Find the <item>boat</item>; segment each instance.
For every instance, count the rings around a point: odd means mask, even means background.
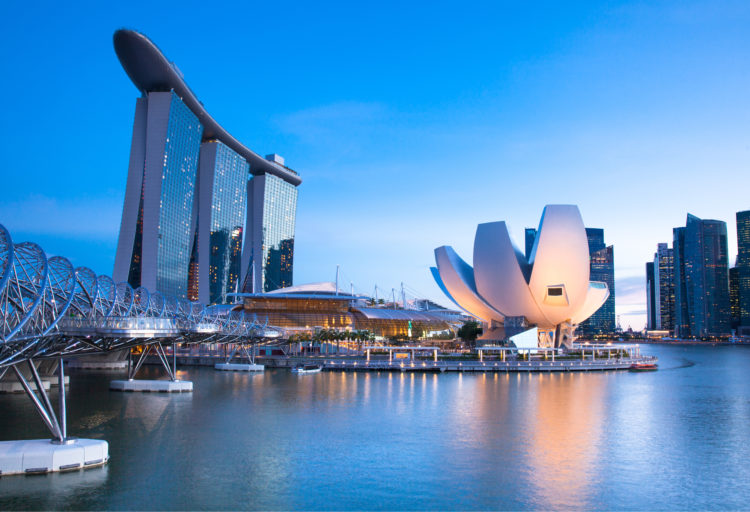
[[[317,373],[322,370],[322,366],[317,364],[306,364],[292,368],[292,373],[301,374]]]
[[[630,366],[628,370],[635,372],[650,371],[654,371],[658,370],[658,365],[654,363],[648,363],[642,362],[644,363],[635,363]]]

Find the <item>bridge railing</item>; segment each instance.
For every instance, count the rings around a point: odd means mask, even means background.
[[[236,342],[253,338],[277,338],[284,332],[258,323],[256,318],[249,319],[243,312],[234,311],[222,313],[216,309],[208,309],[199,303],[162,295],[140,287],[134,290],[127,282],[115,283],[110,276],[98,275],[87,267],[74,267],[66,258],[59,256],[48,258],[40,246],[30,242],[15,244],[6,228],[0,224],[0,368],[33,357],[42,357],[84,350],[105,350],[127,346],[120,342],[100,342],[99,338],[129,337],[134,338],[169,338],[190,337],[190,342],[199,342],[204,339],[219,343]]]

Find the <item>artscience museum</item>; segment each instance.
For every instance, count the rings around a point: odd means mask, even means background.
[[[576,327],[599,309],[610,295],[606,283],[590,281],[590,265],[587,235],[578,207],[574,205],[547,205],[544,210],[529,258],[514,244],[505,221],[480,224],[476,231],[473,255],[473,267],[467,263],[448,245],[435,248],[436,267],[431,268],[434,277],[442,291],[462,309],[482,322],[484,329],[483,339],[497,341],[516,338],[528,340],[532,333],[536,331],[536,347],[571,347],[574,340]]]

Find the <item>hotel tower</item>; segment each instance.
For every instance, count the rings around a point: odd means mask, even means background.
[[[284,159],[274,154],[263,158],[236,140],[212,118],[185,82],[181,73],[147,37],[132,30],[118,30],[114,35],[114,47],[123,68],[141,93],[136,103],[126,191],[113,276],[116,281],[128,281],[134,288],[139,286],[168,295],[200,301],[205,304],[227,303],[227,293],[268,291],[292,285],[297,188],[301,181],[297,173],[284,165]]]

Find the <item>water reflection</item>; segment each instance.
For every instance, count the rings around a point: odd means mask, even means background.
[[[597,484],[597,462],[600,458],[601,439],[604,428],[603,400],[606,395],[607,378],[600,374],[540,374],[527,376],[520,390],[530,401],[525,422],[528,428],[525,458],[528,462],[527,485],[539,508],[552,509],[590,507],[595,505],[589,502],[592,486]]]
[[[0,508],[153,509],[544,509],[594,508],[625,509],[743,508],[750,489],[748,426],[750,422],[750,379],[743,378],[750,363],[750,351],[671,350],[659,354],[664,368],[678,368],[686,358],[696,365],[648,374],[616,373],[564,374],[460,374],[327,372],[298,376],[279,369],[257,374],[215,372],[211,369],[183,369],[195,385],[193,394],[172,395],[111,393],[107,388],[112,375],[74,375],[69,405],[71,433],[109,440],[112,461],[105,469],[44,477],[0,478]],[[13,413],[0,420],[0,440],[44,436],[35,413],[22,396],[0,396],[0,411]]]

